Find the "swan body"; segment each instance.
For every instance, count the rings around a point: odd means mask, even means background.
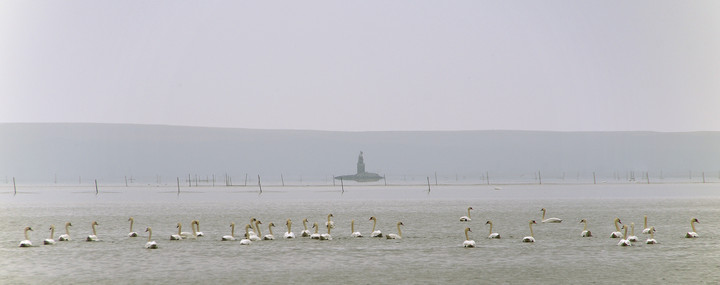
[[[651,229],[649,227],[648,229],[647,220],[647,215],[645,215],[644,218],[644,228],[642,232],[642,234],[650,234]]]
[[[626,239],[631,242],[635,242],[638,241],[638,237],[634,235],[634,223],[631,223],[631,235]]]
[[[532,242],[534,243],[535,241],[533,232],[532,227],[533,224],[537,224],[535,220],[532,220],[530,221],[529,222],[530,236],[528,236],[524,237],[522,241],[525,242]]]
[[[654,238],[655,227],[650,227],[649,230],[651,237],[647,239],[645,243],[648,244],[657,244],[657,242]]]
[[[303,222],[304,229],[301,233],[301,236],[304,237],[309,237],[311,234],[307,227],[308,220],[306,219],[308,218],[304,218],[302,222]]]
[[[630,241],[627,239],[621,239],[617,245],[620,246],[630,246],[632,245]],[[624,224],[622,228],[626,231],[625,232],[624,236],[628,236],[627,235],[628,226]]]
[[[405,224],[401,223],[403,222],[398,222],[397,224],[398,234],[389,234],[385,237],[388,239],[402,239],[402,234],[400,226]]]
[[[138,235],[138,233],[133,231],[134,218],[132,217],[131,216],[128,220],[130,223],[130,229],[128,235],[128,237],[137,237]]]
[[[326,225],[328,232],[324,234],[323,233],[320,237],[320,240],[332,240],[332,235],[331,237],[330,231],[333,227],[329,224]]]
[[[623,236],[623,235],[620,231],[619,223],[620,224],[622,224],[619,218],[615,218],[614,222],[615,228],[616,226],[616,231],[611,233],[610,237],[613,238],[622,238]]]
[[[258,220],[255,220],[255,228],[257,232],[257,233],[251,231],[248,233],[249,235],[248,239],[252,241],[257,241],[261,240],[260,236],[258,236],[262,234],[261,233],[259,228],[259,224],[262,224],[262,222]]]
[[[58,241],[69,241],[70,239],[69,231],[69,227],[73,225],[69,222],[66,222],[65,226],[66,232],[66,234],[61,235],[58,237]]]
[[[467,216],[464,216],[460,217],[460,221],[463,222],[467,222],[471,221],[470,214],[470,210],[474,210],[473,209],[472,207],[468,207],[467,212],[468,212]]]
[[[470,240],[469,237],[468,232],[472,232],[469,227],[466,227],[465,230],[466,239],[463,243],[463,247],[474,248],[475,246],[475,242],[474,240]]]
[[[152,241],[152,231],[151,227],[147,227],[146,230],[147,233],[148,231],[148,241],[145,245],[145,248],[148,249],[156,249],[158,248],[158,244],[154,241]]]
[[[697,218],[693,218],[691,221],[691,224],[692,232],[687,232],[685,237],[688,238],[696,238],[700,236],[694,231],[696,231],[695,228],[694,223],[699,223],[698,219]]]
[[[24,230],[24,232],[25,240],[21,241],[19,245],[19,247],[31,247],[33,246],[31,241],[29,240],[28,231],[33,231],[31,227],[26,227]]]
[[[56,243],[54,239],[53,239],[55,228],[54,224],[53,226],[52,224],[49,229],[50,229],[51,232],[50,237],[51,238],[45,239],[43,243],[46,245],[54,245]]]
[[[193,231],[195,237],[203,237],[204,235],[204,233],[200,231],[199,224],[199,220],[193,220],[191,224],[194,230]],[[196,226],[196,231],[195,229]]]
[[[331,222],[331,217],[334,217],[332,213],[330,213],[327,217],[326,227],[329,226],[332,228],[335,228],[335,224],[332,220]]]
[[[93,234],[87,236],[86,241],[90,242],[94,242],[99,240],[96,234],[96,226],[99,225],[96,221],[93,221],[91,225],[92,227]]]
[[[582,219],[580,222],[580,223],[584,223],[584,228],[582,232],[581,233],[581,237],[592,237],[591,231],[587,230],[587,221],[586,219]]]
[[[181,233],[182,227],[181,223],[177,223],[176,229],[177,227],[178,229],[178,234],[175,234],[171,235],[170,240],[181,240],[185,238],[183,235],[182,231]]]
[[[363,236],[360,232],[356,232],[354,229],[354,220],[351,220],[351,237],[363,237]]]
[[[253,242],[251,240],[247,238],[249,235],[250,224],[248,224],[245,226],[246,234],[246,238],[245,238],[240,241],[240,245],[249,245]]]
[[[321,236],[320,235],[318,232],[318,228],[319,228],[317,223],[314,223],[312,227],[313,228],[315,228],[315,233],[314,233],[311,235],[310,236],[311,239],[320,239]]]
[[[547,209],[543,208],[540,210],[543,212],[542,219],[542,223],[561,223],[562,221],[562,219],[556,218],[551,218],[545,219],[546,210]]]
[[[272,227],[276,226],[272,222],[268,224],[269,234],[263,236],[263,240],[274,240],[275,238],[272,232]]]
[[[489,234],[488,238],[491,239],[497,239],[501,238],[499,234],[500,233],[493,233],[492,230],[493,225],[492,221],[488,220],[486,223],[486,225],[490,224]],[[472,232],[471,230],[470,232]]]
[[[380,238],[384,236],[380,230],[375,230],[377,221],[376,217],[373,216],[369,219],[373,221],[373,226],[372,230],[371,237],[375,237]]]
[[[223,241],[234,241],[236,240],[234,236],[235,224],[233,221],[230,225],[231,229],[231,235],[225,235],[220,239]]]
[[[249,222],[250,227],[249,231],[246,232],[245,237],[245,238],[249,238],[250,235],[257,235],[255,231],[255,222],[258,220],[254,217],[250,219],[250,224]]]

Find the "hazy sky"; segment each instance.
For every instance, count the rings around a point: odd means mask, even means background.
[[[490,1],[0,1],[0,122],[86,122],[159,124],[249,128],[367,131],[382,130],[483,130],[492,129],[581,131],[649,130],[654,131],[720,131],[720,1]]]

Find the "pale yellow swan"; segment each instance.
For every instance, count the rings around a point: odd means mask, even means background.
[[[464,216],[460,217],[460,221],[463,222],[467,222],[471,221],[470,214],[470,210],[474,210],[473,209],[472,207],[468,207],[467,210],[467,216]]]
[[[69,231],[69,227],[73,225],[69,222],[66,222],[65,226],[66,232],[65,234],[59,236],[58,241],[69,241],[70,239]]]
[[[386,238],[389,239],[402,239],[402,234],[400,226],[405,224],[401,223],[403,222],[398,222],[397,224],[398,234],[394,234],[392,233],[387,235]]]
[[[617,245],[620,246],[630,246],[632,245],[630,241],[627,239],[623,239],[625,238],[621,239]],[[628,227],[627,225],[623,225],[622,229],[624,229],[624,235],[622,236],[627,236]]]
[[[240,241],[240,245],[249,245],[253,242],[251,240],[246,237],[249,237],[250,235],[250,230],[251,226],[250,224],[246,224],[245,229],[246,232],[245,237],[247,238],[245,238]]]
[[[319,228],[317,223],[313,223],[312,229],[313,228],[315,229],[315,233],[314,233],[311,235],[310,236],[311,239],[320,239],[321,236],[320,235],[318,232]]]
[[[19,245],[19,247],[32,247],[32,243],[29,239],[28,231],[33,231],[31,227],[26,227],[24,230],[24,232],[25,240],[21,241]]]
[[[696,232],[695,228],[694,223],[699,223],[699,221],[697,218],[693,218],[692,220],[691,218],[691,224],[692,232],[687,232],[685,237],[688,238],[696,238],[700,236],[696,233]]]
[[[330,231],[333,227],[329,224],[327,224],[326,227],[328,232],[320,236],[320,240],[332,240],[332,235],[331,237]]]
[[[133,231],[134,218],[133,217],[129,217],[128,221],[130,222],[130,228],[129,232],[128,237],[137,237],[138,235],[138,233]]]
[[[592,237],[592,233],[587,229],[587,223],[588,223],[586,219],[582,219],[580,222],[580,223],[584,223],[584,227],[582,232],[581,233],[581,237]]]
[[[326,227],[328,226],[332,228],[335,228],[335,224],[332,220],[331,222],[331,217],[334,217],[332,213],[330,213],[327,217]]]
[[[49,229],[51,233],[50,234],[50,238],[46,239],[45,239],[43,243],[46,245],[53,245],[56,243],[54,239],[53,240],[55,230],[55,226],[53,225],[51,225]]]
[[[193,230],[195,237],[203,237],[204,235],[204,233],[200,231],[199,224],[199,220],[193,220],[191,225],[194,229],[196,226],[196,230]]]
[[[260,238],[261,232],[259,226],[259,224],[263,224],[262,223],[261,221],[256,219],[254,225],[254,226],[256,233],[252,232],[253,231],[249,232],[250,237],[249,235],[248,239],[249,239],[252,241],[258,241],[262,239]]]
[[[524,237],[522,241],[525,242],[535,242],[534,236],[533,232],[532,227],[533,224],[537,224],[535,220],[530,220],[529,222],[530,236],[528,236]]]
[[[148,231],[148,241],[145,245],[145,248],[150,249],[156,249],[158,248],[158,244],[154,241],[152,241],[152,231],[151,227],[147,227],[146,230],[147,233]]]
[[[178,234],[175,234],[171,235],[170,240],[181,240],[186,237],[183,236],[182,227],[181,223],[178,222],[176,228],[178,228]]]
[[[463,243],[463,247],[475,248],[475,241],[469,239],[469,235],[468,232],[472,232],[469,227],[466,227],[465,229],[465,233],[466,239]]]
[[[501,238],[499,234],[500,233],[493,233],[492,230],[493,226],[493,222],[489,220],[486,223],[486,225],[490,224],[489,234],[488,238],[491,239],[497,239]]]
[[[354,220],[351,220],[351,237],[363,237],[363,236],[360,232],[356,232],[354,228]]]
[[[225,235],[220,239],[223,241],[234,241],[236,240],[234,236],[235,224],[234,222],[231,222],[230,226],[231,228],[231,235]]]
[[[91,225],[92,226],[92,230],[93,234],[87,236],[86,241],[91,242],[97,241],[99,240],[96,234],[96,226],[100,225],[95,221],[93,221]]]
[[[651,236],[649,239],[647,239],[645,243],[648,244],[657,244],[657,242],[654,238],[654,234],[655,230],[654,226],[649,228],[649,232]]]
[[[296,237],[294,233],[291,231],[291,227],[292,223],[291,219],[287,219],[286,224],[287,227],[287,231],[288,232],[284,233],[283,237],[287,239],[291,239]]]
[[[543,212],[542,219],[541,218],[542,223],[561,223],[562,221],[562,219],[556,218],[551,218],[545,219],[546,210],[547,209],[543,208],[540,210]]]
[[[307,227],[308,220],[306,219],[308,218],[304,218],[302,221],[303,223],[304,229],[301,233],[301,236],[304,237],[309,237],[311,234]]]
[[[380,238],[384,236],[380,230],[375,230],[376,226],[377,220],[375,216],[373,216],[368,219],[373,221],[373,226],[371,234],[371,237],[376,237]]]
[[[638,239],[636,235],[635,237],[634,230],[634,222],[631,222],[631,226],[630,224],[631,230],[631,235],[626,239],[631,242],[636,242]]]
[[[272,231],[272,227],[275,227],[274,223],[272,222],[268,224],[269,234],[263,236],[263,240],[274,240],[275,238]]]
[[[619,218],[615,218],[614,221],[614,225],[616,229],[616,231],[611,233],[611,238],[622,238],[623,236],[623,235],[620,231],[620,229],[619,224],[623,224],[622,223]]]
[[[644,228],[642,232],[644,234],[650,234],[650,228],[648,228],[647,219],[647,215],[644,215]]]

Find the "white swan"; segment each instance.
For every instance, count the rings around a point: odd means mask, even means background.
[[[147,227],[146,230],[147,233],[148,231],[148,241],[145,245],[145,248],[148,249],[156,249],[158,248],[158,244],[154,241],[152,241],[152,231],[151,227]]]
[[[617,245],[620,246],[630,246],[632,245],[630,241],[626,239],[622,238]],[[624,236],[628,236],[627,235],[628,226],[624,224],[622,228],[626,231],[624,231]]]
[[[196,230],[193,230],[195,237],[203,237],[204,235],[204,233],[200,231],[199,224],[199,220],[193,220],[191,224],[191,225],[194,229],[196,226]]]
[[[258,225],[263,223],[261,221],[256,219],[255,222],[254,226],[257,233],[251,231],[250,230],[248,239],[249,239],[252,241],[258,241],[262,239],[260,237],[261,233],[260,229]]]
[[[631,230],[631,235],[626,239],[631,242],[635,242],[638,241],[638,237],[634,235],[634,222],[631,222],[631,226],[630,224]]]
[[[582,219],[580,222],[580,223],[584,223],[584,227],[582,232],[581,233],[581,237],[592,237],[592,236],[591,232],[587,229],[587,221],[586,219]]]
[[[137,237],[138,235],[138,233],[133,231],[134,218],[132,217],[131,216],[128,220],[130,223],[130,229],[128,235],[128,237]]]
[[[66,222],[65,226],[66,232],[66,234],[60,235],[58,239],[58,241],[69,241],[70,239],[69,231],[69,227],[73,225],[69,222]]]
[[[488,220],[486,223],[486,225],[490,224],[489,234],[488,238],[491,239],[497,239],[501,238],[499,234],[500,233],[493,233],[492,231],[493,225],[492,221]]]
[[[230,226],[231,228],[231,235],[224,235],[221,239],[221,241],[234,241],[236,240],[234,236],[235,224],[234,222],[231,222]]]
[[[692,232],[687,232],[685,237],[688,238],[696,238],[700,236],[694,231],[696,231],[695,228],[694,223],[699,223],[698,219],[697,218],[693,218],[692,220],[691,218],[691,224]]]
[[[469,227],[466,227],[465,229],[465,233],[466,239],[463,243],[463,247],[474,248],[475,246],[475,242],[474,240],[470,240],[469,237],[468,232],[472,232]]]
[[[19,245],[19,247],[32,247],[32,243],[29,239],[28,231],[33,231],[31,227],[26,227],[24,230],[24,232],[25,240],[21,241]]]
[[[373,216],[368,219],[373,221],[373,226],[372,230],[371,237],[376,237],[380,238],[384,236],[380,230],[375,230],[377,221],[376,217]]]
[[[331,217],[334,217],[332,213],[330,213],[327,217],[326,227],[329,226],[332,228],[335,228],[335,224],[332,220],[331,222]]]
[[[330,231],[333,227],[329,224],[327,224],[326,227],[328,231],[327,233],[323,234],[320,236],[320,240],[332,240],[332,235],[331,237]]]
[[[100,225],[95,221],[93,221],[91,225],[92,227],[93,234],[86,237],[86,241],[90,242],[94,242],[99,240],[96,234],[96,226]]]
[[[644,218],[644,228],[642,232],[642,234],[650,234],[650,228],[648,228],[647,221],[647,215],[645,215]]]
[[[304,218],[302,221],[303,223],[304,229],[301,233],[301,236],[304,237],[309,237],[311,234],[307,227],[308,220],[306,219],[308,218]]]
[[[50,233],[50,238],[46,239],[45,239],[43,243],[46,245],[54,245],[56,243],[54,239],[53,240],[54,235],[55,227],[54,225],[51,225],[49,229],[50,229],[51,235]]]
[[[170,240],[181,240],[185,238],[183,235],[183,234],[181,231],[182,227],[181,223],[178,222],[176,228],[178,228],[178,234],[174,234],[170,236]]]
[[[398,234],[391,233],[386,236],[387,239],[402,239],[402,234],[400,226],[403,225],[403,226],[405,225],[401,222],[398,222],[397,224]]]
[[[310,236],[311,239],[320,239],[320,234],[318,232],[319,228],[317,223],[313,223],[312,229],[313,227],[315,230],[316,231],[312,234]]]
[[[246,232],[245,237],[247,238],[241,239],[240,244],[241,245],[249,245],[253,242],[251,240],[246,237],[249,237],[250,235],[250,233],[249,233],[251,226],[250,224],[246,224],[245,229]]]
[[[616,229],[616,231],[611,233],[610,237],[613,238],[622,238],[623,236],[623,235],[620,231],[620,229],[619,224],[623,224],[622,223],[619,218],[615,218],[614,220],[614,224]]]
[[[287,232],[282,236],[286,239],[296,238],[294,237],[296,237],[294,233],[291,231],[291,227],[292,223],[291,219],[287,219],[286,224],[287,228]]]
[[[263,236],[263,240],[274,240],[275,238],[272,232],[272,227],[274,227],[275,226],[273,222],[272,222],[268,224],[269,234]]]
[[[535,242],[534,236],[533,232],[532,227],[533,224],[537,224],[535,220],[530,220],[529,222],[530,236],[528,236],[524,237],[522,241],[525,242]]]
[[[351,237],[363,237],[363,236],[360,232],[356,232],[354,229],[354,220],[351,220]]]
[[[467,210],[467,216],[464,216],[460,217],[460,221],[463,222],[467,222],[471,221],[470,214],[470,210],[474,210],[473,209],[472,207],[468,207]]]
[[[654,226],[649,228],[649,232],[651,236],[651,237],[647,239],[645,243],[648,244],[657,244],[657,242],[654,238],[654,234],[655,230]]]
[[[556,218],[551,218],[545,219],[546,210],[547,209],[543,208],[540,210],[543,212],[542,219],[542,223],[561,223],[562,221],[562,219]]]
[[[182,232],[182,227],[181,223],[179,223],[177,224],[178,230],[178,236],[179,234],[181,238],[179,239],[185,239],[193,235],[193,233],[189,232]],[[191,228],[195,228],[193,227],[191,226]]]

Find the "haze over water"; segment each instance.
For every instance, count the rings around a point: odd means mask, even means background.
[[[335,283],[365,284],[372,283],[594,283],[598,284],[632,282],[686,283],[691,282],[714,283],[720,281],[720,237],[720,186],[712,184],[600,184],[596,185],[504,185],[500,191],[491,186],[434,186],[428,194],[426,186],[347,186],[343,194],[338,187],[266,187],[260,196],[256,187],[214,187],[182,188],[179,196],[175,187],[102,187],[97,196],[93,187],[57,187],[23,188],[16,196],[9,187],[0,188],[0,266],[3,272],[0,283],[55,283],[70,284],[96,282],[133,283],[207,283],[292,282],[330,284]],[[336,226],[331,232],[333,241],[321,241],[298,237],[293,240],[282,240],[286,219],[292,219],[295,234],[301,233],[303,217],[324,226],[328,213],[333,213]],[[230,234],[230,222],[236,222],[236,236],[241,236],[251,216],[262,220],[261,230],[265,235],[270,221],[276,224],[274,241],[258,241],[249,246],[220,241],[220,236]],[[635,223],[635,234],[641,239],[630,247],[617,247],[618,239],[609,238],[615,216],[626,224]],[[199,219],[205,236],[194,240],[170,241],[169,236],[177,232],[176,223],[183,223],[183,231],[189,231],[192,219]],[[378,228],[386,234],[397,232],[395,223],[403,221],[403,240],[370,239],[370,216],[378,217]],[[69,220],[73,225],[70,230],[73,241],[42,246],[42,240],[48,237],[50,223],[56,226],[55,238],[64,232],[63,226]],[[657,245],[644,245],[643,215],[648,215],[649,225],[656,227]],[[146,226],[151,226],[160,249],[145,250]],[[697,240],[684,238],[693,216],[699,219]],[[25,226],[31,226],[30,239],[36,247],[18,248]],[[471,238],[477,242],[477,248],[462,248],[465,226],[472,228]],[[529,235],[528,222],[531,218],[539,222],[533,227],[536,244],[521,243],[522,237]],[[540,208],[547,208],[548,216],[565,219],[561,224],[542,224]],[[587,219],[595,237],[582,239],[579,219]],[[99,222],[97,229],[100,242],[84,242],[94,220]],[[502,239],[489,241],[486,220],[491,220]],[[127,238],[130,216],[135,217],[135,229],[142,237]],[[350,220],[355,220],[355,229],[367,237],[350,238]],[[459,222],[469,206],[473,207],[471,222]]]

